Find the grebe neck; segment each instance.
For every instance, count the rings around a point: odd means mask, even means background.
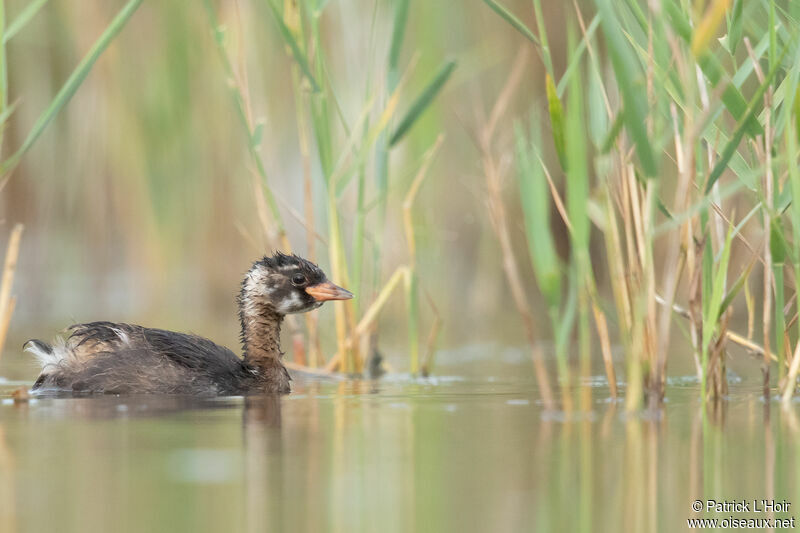
[[[245,362],[258,368],[274,367],[276,362],[280,362],[282,352],[280,348],[280,333],[283,315],[276,312],[270,305],[241,298],[240,304],[241,338],[244,358]]]

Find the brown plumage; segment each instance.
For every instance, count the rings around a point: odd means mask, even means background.
[[[254,263],[242,282],[238,299],[243,359],[228,349],[199,336],[122,323],[98,322],[79,324],[69,327],[67,339],[58,339],[52,345],[33,339],[25,343],[25,349],[33,353],[42,365],[42,372],[33,386],[34,390],[52,389],[79,392],[97,392],[121,394],[142,393],[222,395],[264,393],[288,393],[290,377],[281,361],[280,328],[285,314],[300,313],[316,309],[325,301],[352,298],[352,294],[328,281],[323,271],[311,262],[295,255],[286,255],[279,252]]]

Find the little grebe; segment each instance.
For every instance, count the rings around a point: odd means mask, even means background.
[[[286,314],[306,312],[320,307],[324,301],[350,299],[353,295],[348,291],[330,282],[320,268],[303,258],[279,253],[255,262],[244,278],[238,299],[243,358],[239,358],[230,350],[202,337],[123,323],[97,322],[72,325],[67,339],[58,339],[51,345],[35,339],[25,342],[25,349],[33,354],[42,366],[42,371],[32,389],[52,389],[119,394],[132,393],[159,393],[225,395],[255,393],[288,393],[290,377],[281,361],[280,338],[281,321]]]

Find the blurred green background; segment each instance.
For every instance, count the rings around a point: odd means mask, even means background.
[[[202,2],[144,2],[100,59],[74,97],[23,160],[1,194],[4,240],[16,221],[25,225],[15,291],[19,298],[5,352],[17,354],[21,342],[31,335],[46,337],[71,321],[110,319],[199,332],[230,345],[236,343],[235,295],[240,277],[253,259],[268,251],[257,215],[246,139],[240,128]],[[500,258],[487,219],[479,154],[472,138],[506,78],[509,66],[523,41],[482,3],[412,2],[400,65],[413,65],[399,107],[403,111],[446,59],[458,60],[458,67],[437,98],[390,159],[392,178],[380,284],[408,256],[400,223],[400,205],[423,153],[441,132],[446,139],[415,204],[420,283],[438,305],[445,321],[440,345],[453,346],[502,335],[511,343],[522,338],[500,268]],[[231,56],[245,58],[253,116],[265,122],[260,151],[297,253],[305,253],[305,228],[293,215],[303,213],[302,165],[290,71],[292,63],[265,2],[230,1],[217,4]],[[8,45],[9,101],[19,104],[6,129],[5,154],[15,150],[81,57],[123,5],[122,1],[51,0]],[[364,106],[368,78],[384,75],[393,8],[391,2],[328,2],[321,20],[330,77],[345,119],[353,124]],[[526,103],[543,93],[540,62],[532,57],[522,94]],[[345,241],[350,248],[356,188],[351,184],[340,201]],[[324,194],[318,168],[314,168],[316,231],[326,236]],[[364,306],[373,298],[369,277],[354,289]],[[320,313],[324,348],[332,333],[332,313]],[[403,302],[399,292],[382,320],[402,316]],[[404,328],[383,328],[382,341],[404,340]],[[10,21],[28,2],[11,0],[6,8]],[[562,35],[551,38],[556,60],[561,60]],[[373,161],[368,162],[367,199],[373,194]],[[547,17],[562,17],[559,3],[547,3]],[[325,244],[317,248],[321,266],[328,268]],[[333,129],[341,144],[348,137],[340,126]],[[527,12],[527,2],[508,2],[520,12]],[[510,122],[500,136],[511,142]],[[367,255],[375,236],[368,234]],[[522,226],[512,229],[522,240]]]

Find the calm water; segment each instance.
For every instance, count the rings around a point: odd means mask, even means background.
[[[756,384],[733,384],[731,398],[716,409],[702,412],[693,380],[674,381],[662,412],[629,416],[610,400],[601,379],[589,384],[573,415],[543,411],[528,366],[519,366],[518,378],[475,378],[441,377],[425,381],[392,376],[380,382],[295,382],[295,392],[287,397],[231,398],[205,400],[177,397],[38,398],[26,404],[14,404],[9,395],[15,384],[0,387],[0,532],[362,531],[684,531],[690,516],[769,518],[769,513],[691,513],[692,500],[784,499],[791,503],[789,517],[798,511],[798,406],[787,412],[760,399]]]

